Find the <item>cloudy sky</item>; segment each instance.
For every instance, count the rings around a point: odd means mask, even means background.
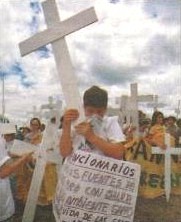
[[[138,83],[138,94],[147,94],[158,95],[158,102],[166,104],[164,111],[175,115],[174,110],[178,105],[178,101],[181,100],[181,45],[180,41],[181,35],[181,4],[180,0],[56,0],[60,16],[62,21],[92,6],[94,7],[99,21],[66,37],[66,39],[75,73],[78,79],[79,89],[81,96],[85,89],[93,85],[98,85],[109,91],[109,101],[110,105],[115,106],[115,97],[119,97],[130,94],[130,83]],[[15,120],[28,117],[35,106],[38,111],[40,106],[48,102],[48,97],[51,96],[56,100],[63,100],[63,95],[58,75],[56,71],[51,45],[48,45],[24,57],[21,57],[19,47],[20,42],[46,29],[45,21],[41,4],[42,0],[0,0],[0,92],[0,115],[2,112],[2,81],[4,76],[5,100],[5,114],[11,120]]]

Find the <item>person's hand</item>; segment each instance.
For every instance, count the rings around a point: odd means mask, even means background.
[[[79,113],[77,109],[68,109],[64,114],[63,119],[63,123],[71,123],[73,121],[77,120],[79,116]]]
[[[33,152],[29,152],[31,153],[27,153],[21,156],[22,160],[25,162],[31,162],[33,158],[32,157]]]
[[[83,135],[84,137],[88,137],[89,135],[93,133],[93,131],[90,123],[86,122],[83,122],[75,126],[75,129],[77,133]]]

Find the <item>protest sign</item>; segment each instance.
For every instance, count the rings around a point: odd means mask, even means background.
[[[87,222],[85,221],[94,222],[132,222],[134,217],[134,213],[136,202],[140,173],[140,165],[111,158],[82,151],[75,151],[70,157],[66,159],[62,169],[54,203],[54,211],[58,221],[63,222]]]
[[[11,148],[9,149],[9,153],[12,155],[21,156],[28,153],[34,153],[34,158],[38,158],[37,157],[39,154],[39,149],[38,151],[39,145],[35,145],[30,143],[15,139]],[[59,143],[58,138],[55,138],[55,140],[50,141],[50,139],[49,139],[48,143],[49,145],[47,149],[46,150],[46,157],[47,161],[52,163],[59,164],[62,162],[62,158],[59,152],[58,141]],[[53,137],[49,137],[51,138]]]
[[[37,145],[32,145],[34,144],[29,143],[19,140],[15,139],[12,146],[9,151],[10,153],[10,154],[14,155],[21,156],[28,153],[35,152],[36,152],[36,151],[38,147]]]

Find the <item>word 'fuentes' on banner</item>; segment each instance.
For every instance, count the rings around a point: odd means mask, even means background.
[[[138,190],[140,175],[140,165],[99,155],[81,151],[76,151],[68,158],[66,160],[63,166],[59,182],[57,187],[57,191],[54,203],[54,210],[57,220],[61,222],[87,222],[85,221],[94,222],[132,222],[134,218],[134,214]]]

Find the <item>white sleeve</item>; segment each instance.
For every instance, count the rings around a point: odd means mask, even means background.
[[[0,168],[11,158],[9,156],[5,156],[4,158],[0,160]]]
[[[0,168],[3,164],[4,166],[4,163],[10,159],[10,158],[7,153],[5,147],[5,143],[4,139],[0,136]]]

